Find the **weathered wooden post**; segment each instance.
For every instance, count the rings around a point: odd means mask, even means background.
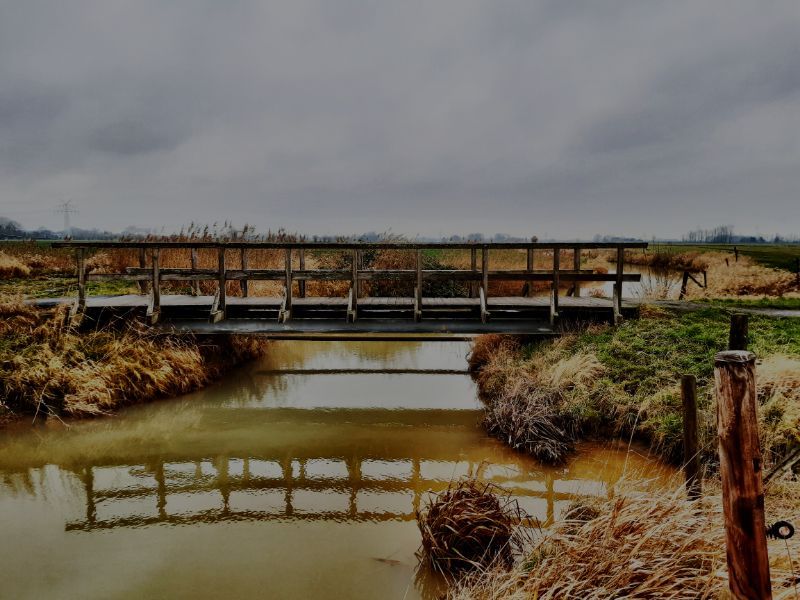
[[[305,271],[305,249],[301,247],[298,251],[299,255],[299,271]],[[299,281],[299,298],[306,298],[306,282],[304,278]]]
[[[417,249],[416,254],[416,277],[415,296],[414,321],[420,321],[422,317],[423,287],[423,279],[422,266],[423,258],[421,249]]]
[[[144,247],[140,247],[138,251],[139,269],[146,269],[146,252]],[[138,286],[141,294],[147,293],[147,282],[142,280],[138,280]]]
[[[292,257],[291,248],[286,248],[285,253],[285,292],[283,317],[284,321],[291,318],[292,309],[293,293]]]
[[[526,273],[532,273],[534,269],[534,251],[532,248],[528,248],[526,254]],[[524,291],[524,296],[529,297],[532,295],[533,281],[529,280],[525,282]]]
[[[581,268],[581,247],[575,247],[573,251],[573,271],[579,272]],[[573,297],[580,297],[581,293],[580,281],[576,279],[573,283],[573,287],[572,292]]]
[[[756,406],[755,355],[747,351],[732,350],[718,353],[715,357],[715,374],[720,465],[723,493],[723,504],[726,532],[727,559],[730,590],[737,599],[768,599],[772,598],[764,512],[764,491],[762,477],[762,460],[759,443]]]
[[[748,341],[749,323],[748,314],[731,314],[728,349],[731,350],[747,350]]]
[[[77,313],[83,313],[86,305],[86,249],[81,247],[76,250],[77,273],[78,279],[78,290]]]
[[[350,310],[351,318],[354,322],[357,316],[358,304],[358,250],[354,248],[352,249],[351,266],[352,271],[351,274],[351,292],[350,297],[351,303]]]
[[[473,247],[470,251],[471,255],[470,257],[471,261],[471,271],[475,274],[477,274],[477,249]],[[478,282],[473,280],[470,284],[470,297],[474,298],[478,296]]]
[[[242,272],[248,270],[248,260],[247,251],[244,247],[240,249],[240,258]],[[240,280],[240,289],[243,297],[248,297],[249,293],[249,288],[247,276],[248,275],[244,274],[244,278]]]
[[[196,247],[192,247],[190,251],[191,268],[194,272],[198,267],[198,252]],[[192,292],[194,296],[200,296],[200,282],[198,278],[192,282]]]
[[[159,262],[160,256],[160,248],[153,248],[151,254],[152,273],[151,292],[151,297],[147,312],[147,318],[151,324],[156,324],[160,317],[160,266]]]
[[[554,247],[553,254],[553,270],[551,287],[550,310],[550,325],[553,326],[558,318],[559,304],[559,290],[560,280],[559,276],[560,266],[560,250],[558,247]]]
[[[210,319],[213,324],[225,319],[226,313],[226,297],[227,293],[226,286],[227,279],[226,274],[226,264],[225,247],[221,245],[218,249],[218,276],[217,274],[218,286],[217,293],[212,304]]]
[[[615,325],[620,323],[622,319],[622,303],[623,283],[624,261],[624,246],[621,244],[617,246],[616,265],[616,277],[613,292],[613,319]]]
[[[692,375],[684,375],[681,379],[681,394],[683,409],[683,436],[684,444],[683,465],[685,476],[687,495],[690,500],[694,500],[700,497],[701,493],[700,460],[698,442],[698,428],[696,394],[696,377]]]

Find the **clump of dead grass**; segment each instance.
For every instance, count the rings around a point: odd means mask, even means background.
[[[476,341],[469,361],[485,405],[484,426],[489,433],[516,449],[529,453],[540,461],[552,464],[563,462],[572,450],[574,442],[583,428],[582,401],[588,394],[588,389],[606,370],[594,354],[581,351],[571,352],[576,337],[566,334],[558,340],[542,344],[527,358],[520,358],[518,342],[507,340],[501,336],[481,336]]]
[[[25,277],[29,276],[31,272],[30,268],[16,257],[0,251],[0,279],[8,279]]]
[[[507,568],[512,564],[515,549],[523,542],[516,530],[524,516],[516,502],[508,494],[493,484],[481,483],[472,478],[464,478],[449,485],[447,489],[429,499],[426,506],[416,513],[417,523],[421,533],[422,541],[418,556],[436,572],[449,576],[476,569],[484,569],[501,566]]]

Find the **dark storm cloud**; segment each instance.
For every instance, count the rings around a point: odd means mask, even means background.
[[[392,3],[310,0],[291,2],[108,1],[103,0],[0,2],[0,212],[31,225],[55,203],[69,196],[81,207],[82,224],[120,228],[130,224],[152,226],[227,220],[316,232],[376,229],[428,234],[475,231],[586,237],[598,232],[671,235],[699,225],[734,224],[742,231],[797,233],[800,178],[800,9],[794,0],[765,4],[731,0],[688,1],[528,2],[462,0]]]

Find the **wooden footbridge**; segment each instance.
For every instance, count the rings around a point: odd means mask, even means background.
[[[114,316],[143,316],[152,324],[174,330],[202,333],[256,333],[279,337],[378,334],[393,336],[475,334],[491,332],[549,334],[560,319],[618,321],[625,315],[635,315],[636,305],[622,300],[623,283],[640,281],[640,274],[624,274],[625,250],[647,248],[647,243],[422,243],[392,242],[370,243],[207,241],[163,241],[83,242],[58,242],[52,245],[76,250],[77,297],[37,300],[38,306],[71,303],[73,317],[96,321]],[[137,281],[140,294],[113,296],[87,296],[87,282],[118,280]],[[470,268],[425,268],[424,256],[446,251],[469,252]],[[603,249],[616,251],[616,270],[610,273],[582,267],[585,253]],[[117,267],[117,272],[94,267],[87,259],[100,250],[128,257],[136,264]],[[513,251],[525,256],[525,269],[492,269],[492,253]],[[613,298],[582,297],[581,283],[613,282]],[[386,250],[405,257],[412,268],[380,268],[374,257]],[[490,295],[489,290],[499,282],[524,283],[520,296]],[[324,283],[342,295],[310,294],[310,282]],[[253,294],[254,282],[273,282],[277,293],[262,295]],[[212,268],[200,265],[199,254],[213,258]],[[532,291],[537,282],[550,292],[537,296]],[[547,268],[535,268],[536,256],[548,264]],[[177,255],[184,256],[185,266],[174,266]],[[371,288],[383,291],[377,294],[370,293]],[[276,259],[283,264],[275,269]]]

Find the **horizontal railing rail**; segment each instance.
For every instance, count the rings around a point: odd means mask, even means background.
[[[291,318],[294,282],[298,282],[299,297],[305,298],[307,281],[351,282],[346,304],[348,320],[357,320],[359,299],[366,295],[362,283],[373,281],[393,281],[414,284],[414,319],[421,320],[423,310],[423,283],[428,282],[463,282],[469,284],[469,295],[479,305],[482,322],[489,320],[489,284],[497,281],[550,282],[550,322],[557,320],[559,308],[559,289],[562,282],[571,282],[570,294],[580,296],[580,282],[614,282],[612,308],[615,322],[621,318],[622,283],[640,281],[640,274],[624,274],[625,251],[648,248],[645,242],[603,243],[587,242],[423,242],[410,242],[218,241],[71,241],[53,242],[52,247],[76,249],[78,295],[72,315],[82,314],[86,307],[86,282],[122,279],[139,282],[141,292],[150,287],[149,319],[155,324],[161,313],[161,282],[180,281],[192,282],[195,295],[199,293],[199,281],[217,281],[217,288],[210,317],[214,323],[225,318],[227,297],[226,284],[230,281],[239,282],[242,296],[248,297],[249,281],[278,281],[283,283],[279,320],[284,323]],[[125,267],[120,273],[94,272],[85,265],[89,251],[104,249],[138,250],[138,266]],[[415,254],[415,269],[388,269],[363,268],[364,253],[373,250],[409,251]],[[423,269],[423,250],[470,250],[470,268]],[[616,271],[611,273],[582,268],[583,251],[611,249],[616,251]],[[348,268],[306,268],[306,253],[316,251],[347,253],[349,264]],[[526,252],[526,269],[489,269],[492,250],[516,250]],[[283,268],[252,268],[249,262],[250,250],[283,250]],[[173,249],[191,250],[189,268],[163,267],[160,262],[161,252]],[[217,268],[198,268],[198,250],[217,250]],[[536,251],[552,254],[552,268],[534,268],[534,255]],[[237,268],[230,268],[226,263],[229,250],[238,250]],[[561,261],[563,251],[571,252],[572,264],[562,270]],[[524,295],[529,295],[531,289],[527,285]],[[296,256],[299,269],[293,268]]]

